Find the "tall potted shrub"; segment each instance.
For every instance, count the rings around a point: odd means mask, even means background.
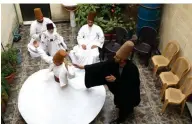
[[[1,74],[3,74],[8,83],[12,83],[13,79],[14,79],[16,70],[17,58],[17,49],[9,46],[10,45],[5,46],[7,47],[7,50],[2,52],[1,55]]]
[[[14,67],[12,67],[14,66],[9,63],[5,64],[2,65],[1,63],[1,74],[3,74],[4,75],[6,80],[9,84],[13,82],[13,80],[15,77],[16,68]]]

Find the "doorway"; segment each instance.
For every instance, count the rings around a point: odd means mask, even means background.
[[[20,6],[22,17],[24,22],[27,21],[31,21],[35,20],[34,13],[34,8],[41,8],[42,14],[43,12],[44,17],[47,17],[51,19],[51,17],[50,4],[20,4]]]

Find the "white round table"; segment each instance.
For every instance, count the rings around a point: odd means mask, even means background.
[[[84,76],[85,72],[82,70],[76,69],[76,78],[70,79],[67,86],[62,89],[59,84],[55,81],[53,77],[53,73],[48,71],[48,69],[43,69],[31,75],[24,83],[20,91],[18,101],[18,107],[21,114],[25,121],[29,124],[87,124],[94,120],[94,119],[98,114],[102,108],[105,102],[106,92],[104,86],[99,86],[87,89],[84,84]]]

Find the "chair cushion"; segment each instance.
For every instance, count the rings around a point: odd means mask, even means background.
[[[145,43],[142,43],[137,45],[134,47],[134,51],[135,50],[138,52],[148,54],[150,52],[151,48],[151,46]]]
[[[105,50],[106,48],[109,52],[113,52],[114,53],[118,51],[121,46],[119,46],[121,45],[115,42],[111,42],[107,44],[106,43]]]
[[[163,84],[165,84],[165,82],[168,86],[175,85],[179,82],[179,78],[174,74],[170,71],[168,72],[164,72],[160,73],[160,78]]]
[[[168,59],[161,55],[156,55],[152,57],[152,63],[153,61],[154,65],[158,65],[156,66],[161,67],[168,66],[168,65],[170,61]]]
[[[169,100],[167,101],[169,102],[177,104],[180,104],[185,97],[185,96],[181,91],[180,89],[172,88],[168,88],[167,90],[166,88],[165,95],[165,99]]]

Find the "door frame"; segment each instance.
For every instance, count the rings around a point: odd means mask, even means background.
[[[19,4],[15,4],[16,12],[19,20],[19,24],[23,24],[23,20],[21,11],[20,6]]]
[[[19,24],[29,25],[33,22],[31,21],[23,21],[23,19],[21,11],[20,4],[14,4],[15,6],[17,15],[19,20]],[[51,12],[51,8],[49,3],[50,11],[50,18],[51,16],[50,20],[52,17]]]

